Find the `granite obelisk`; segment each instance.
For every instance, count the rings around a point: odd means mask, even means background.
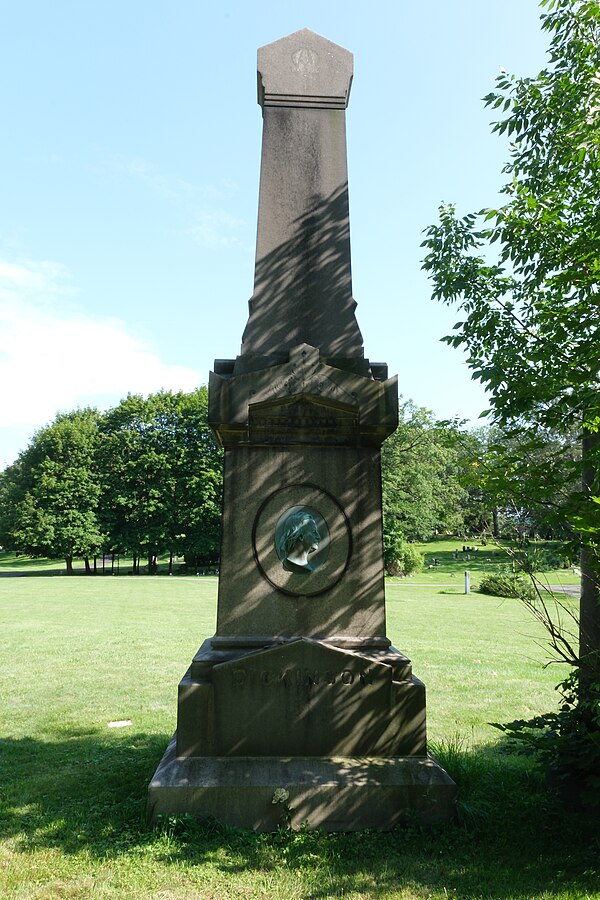
[[[212,426],[225,450],[223,529],[216,634],[202,644],[179,686],[177,731],[149,785],[149,820],[163,814],[190,813],[260,830],[278,827],[283,811],[281,797],[292,823],[335,830],[391,827],[406,816],[421,822],[441,822],[453,815],[455,785],[427,752],[424,685],[413,676],[410,660],[391,646],[386,635],[382,541],[380,445],[397,425],[397,382],[387,377],[387,366],[366,360],[352,296],[345,119],[353,71],[352,54],[306,28],[258,50],[258,93],[263,112],[263,138],[254,290],[240,353],[235,360],[216,360],[209,387],[209,413]]]

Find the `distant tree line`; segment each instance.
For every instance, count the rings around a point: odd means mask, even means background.
[[[91,408],[59,414],[51,424],[39,430],[14,464],[0,474],[0,546],[32,555],[64,559],[69,573],[75,559],[83,559],[88,572],[96,571],[98,558],[132,558],[132,572],[156,573],[158,558],[168,558],[170,571],[176,556],[192,569],[217,565],[219,557],[222,483],[222,453],[209,426],[207,389],[203,387],[190,393],[159,392],[146,397],[130,395],[106,413]],[[428,411],[404,400],[400,405],[398,430],[383,444],[382,456],[385,565],[389,573],[400,573],[411,566],[407,544],[444,533],[471,536],[570,538],[560,514],[576,484],[579,448],[577,440],[543,431],[519,437],[496,428],[467,429],[458,421],[439,421]]]
[[[0,476],[0,545],[32,555],[66,559],[67,572],[72,572],[74,558],[83,558],[88,572],[94,571],[98,556],[124,555],[133,559],[133,573],[139,573],[142,559],[149,574],[156,571],[158,556],[168,555],[171,569],[174,557],[181,555],[190,566],[209,565],[218,562],[222,480],[222,453],[207,422],[207,389],[203,387],[190,393],[157,392],[146,398],[130,394],[118,406],[102,414],[90,408],[58,415],[52,423],[38,431],[25,451]]]
[[[574,557],[578,549],[578,536],[566,520],[565,511],[579,487],[580,446],[576,435],[540,428],[531,427],[520,432],[495,426],[466,429],[460,421],[439,421],[428,411],[409,402],[400,402],[398,430],[382,445],[384,535],[384,553],[387,571],[392,572],[399,570],[406,542],[427,540],[436,534],[523,540],[536,537],[564,542],[566,556]]]

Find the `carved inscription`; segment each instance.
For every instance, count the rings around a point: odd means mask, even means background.
[[[363,671],[358,673],[346,668],[340,671],[301,668],[274,670],[247,669],[239,667],[231,670],[231,681],[236,688],[259,685],[274,687],[281,685],[285,687],[309,687],[321,685],[340,685],[349,686],[354,685],[361,686],[374,684],[374,672],[370,670]]]
[[[292,54],[292,63],[293,69],[303,75],[306,75],[318,72],[318,55],[313,49],[305,47],[301,47]]]
[[[254,442],[282,444],[303,442],[335,444],[343,444],[357,435],[359,423],[357,411],[344,410],[329,406],[323,406],[307,401],[261,405],[254,409],[250,408],[249,419],[250,440]]]
[[[379,734],[389,719],[392,697],[392,667],[377,660],[306,638],[301,638],[216,665],[213,671],[214,697],[218,720],[217,725],[219,755],[256,756],[295,756],[366,755],[372,746],[374,734]]]

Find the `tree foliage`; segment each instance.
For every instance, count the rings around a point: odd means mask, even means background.
[[[181,554],[192,564],[218,560],[222,475],[222,454],[207,423],[207,389],[203,387],[188,394],[162,391],[145,398],[139,395],[130,395],[102,419],[101,463],[106,477],[101,505],[102,515],[111,538],[113,550],[133,554],[135,569],[141,556],[147,557],[149,571],[154,570],[158,553]]]
[[[509,113],[494,125],[494,131],[511,136],[509,161],[503,171],[509,177],[502,190],[507,199],[503,206],[458,218],[452,205],[441,206],[439,223],[427,230],[425,268],[432,277],[434,298],[458,305],[464,316],[447,342],[467,349],[474,376],[482,381],[490,393],[495,421],[507,425],[524,418],[550,428],[572,427],[574,418],[594,432],[598,427],[599,321],[598,312],[600,273],[600,184],[598,158],[600,139],[600,6],[596,0],[558,0],[541,4],[549,9],[541,24],[551,37],[549,66],[535,78],[520,78],[503,73],[496,80],[496,90],[485,98],[486,106]]]
[[[115,408],[103,414],[91,409],[58,415],[54,422],[36,434],[30,445],[0,477],[0,544],[32,554],[66,559],[69,572],[74,556],[88,558],[100,552],[132,555],[135,571],[139,573],[140,559],[146,557],[149,572],[155,571],[158,554],[182,555],[190,565],[218,561],[222,473],[222,454],[207,423],[207,389],[201,388],[188,394],[162,391],[148,396],[130,395]]]
[[[550,480],[557,484],[560,470],[568,471],[568,481],[573,484],[587,466],[588,477],[582,489],[574,488],[562,505],[563,524],[587,544],[597,567],[598,505],[600,398],[599,390],[600,282],[600,5],[597,0],[545,0],[542,26],[550,38],[549,65],[534,78],[520,78],[502,72],[496,80],[496,89],[485,98],[486,106],[507,114],[493,125],[496,132],[510,136],[509,160],[503,171],[509,177],[502,190],[507,200],[502,206],[457,218],[454,206],[441,206],[439,223],[427,230],[424,266],[432,278],[434,298],[457,305],[464,316],[446,340],[454,346],[466,348],[473,373],[489,390],[494,422],[535,444],[540,433],[586,437],[587,462],[574,456],[566,442],[538,478],[528,477],[529,492],[547,493]],[[535,447],[524,448],[530,460]]]
[[[103,539],[97,515],[97,509],[101,491],[97,457],[99,439],[98,428],[98,413],[90,408],[65,414],[59,414],[53,423],[37,432],[28,448],[0,477],[0,543],[37,555],[63,557],[70,572],[74,556],[88,558],[97,554]]]
[[[524,469],[537,454],[539,433],[579,437],[582,450],[578,458],[566,440],[542,465],[532,465],[526,476],[528,493],[544,503],[566,472],[569,490],[559,506],[563,524],[582,545],[582,583],[579,651],[569,660],[576,668],[582,708],[586,710],[590,739],[597,740],[600,723],[600,483],[600,157],[600,0],[542,0],[542,27],[549,38],[548,65],[534,77],[524,78],[502,72],[484,103],[500,115],[492,130],[510,139],[503,204],[458,218],[453,205],[441,206],[439,222],[426,230],[424,267],[432,279],[434,298],[459,307],[461,318],[445,341],[467,350],[469,367],[489,391],[493,421],[520,437],[523,454],[510,474],[514,481],[524,483]]]
[[[578,491],[581,474],[581,444],[576,433],[562,433],[531,425],[524,430],[503,428],[495,426],[475,430],[471,435],[477,446],[468,487],[469,499],[465,520],[474,530],[488,530],[498,536],[517,538],[525,536],[565,541],[564,552],[574,557],[578,549],[572,540],[572,531],[566,520],[566,512],[570,507],[574,494]]]
[[[454,423],[438,422],[427,409],[417,407],[409,400],[400,403],[398,428],[386,441],[382,448],[383,508],[385,541],[384,548],[387,568],[402,555],[402,541],[407,540],[427,540],[438,531],[461,530],[463,525],[461,503],[466,495],[461,480],[465,459],[459,436],[459,426]]]

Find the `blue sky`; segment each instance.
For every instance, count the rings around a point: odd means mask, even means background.
[[[459,352],[439,342],[458,316],[430,299],[429,283],[420,269],[422,230],[436,220],[438,203],[452,200],[462,214],[496,202],[508,143],[490,133],[491,114],[480,101],[501,69],[532,76],[545,64],[545,43],[536,0],[407,0],[271,2],[186,0],[21,0],[3,5],[0,41],[0,105],[4,130],[0,148],[0,468],[11,462],[36,430],[62,411],[86,405],[111,406],[129,392],[192,388],[206,382],[214,359],[237,355],[252,290],[262,118],[256,99],[256,48],[307,26],[354,53],[355,75],[347,114],[353,281],[366,355],[398,374],[401,394],[440,416],[475,419],[486,404],[482,389],[472,380]]]

